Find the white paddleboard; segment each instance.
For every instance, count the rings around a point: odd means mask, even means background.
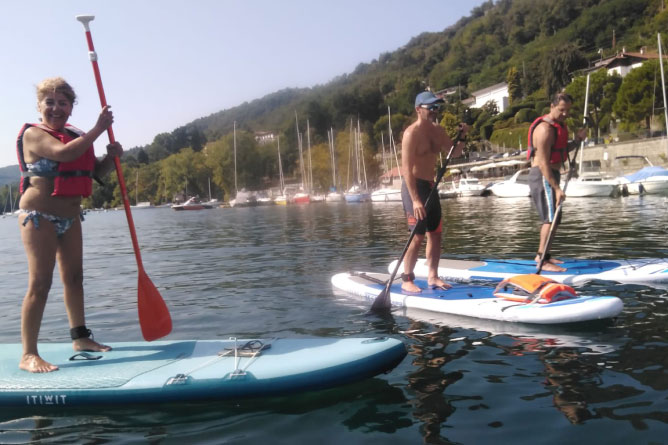
[[[580,322],[613,318],[623,310],[623,303],[619,298],[612,296],[581,296],[577,298],[544,304],[538,303],[523,303],[495,297],[493,287],[458,284],[453,284],[453,288],[445,290],[429,289],[426,280],[418,279],[414,282],[423,289],[421,293],[410,293],[402,290],[400,279],[392,284],[390,293],[392,306],[412,308],[463,316],[511,322],[543,324],[556,324]],[[356,272],[335,274],[330,280],[335,288],[368,301],[373,301],[385,287],[384,283],[389,279],[389,274]]]

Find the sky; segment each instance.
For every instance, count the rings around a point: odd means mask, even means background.
[[[35,87],[44,77],[61,76],[73,86],[78,97],[70,123],[86,131],[92,128],[101,109],[82,25],[74,17],[83,14],[96,16],[90,25],[107,101],[115,113],[114,136],[126,149],[151,143],[157,134],[171,131],[198,118],[248,102],[284,88],[303,88],[325,84],[340,75],[352,72],[359,63],[369,63],[384,53],[398,49],[423,32],[440,32],[467,15],[485,0],[424,0],[416,3],[408,0],[120,0],[109,1],[87,0],[48,1],[42,0],[0,1],[0,68],[0,167],[17,164],[15,142],[22,123],[38,121]],[[106,134],[96,144],[96,155],[101,156],[107,143]]]

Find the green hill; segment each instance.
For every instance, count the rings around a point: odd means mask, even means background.
[[[209,182],[216,197],[227,198],[234,193],[233,124],[237,129],[237,180],[239,188],[262,189],[277,185],[279,172],[276,140],[270,144],[259,144],[253,137],[257,131],[272,131],[280,138],[282,167],[289,180],[301,181],[301,162],[312,166],[314,189],[326,190],[331,184],[328,131],[334,129],[339,188],[350,182],[352,127],[359,127],[368,177],[375,181],[380,170],[375,154],[381,150],[381,141],[388,145],[387,112],[391,108],[393,136],[399,143],[401,130],[412,120],[414,95],[426,88],[436,91],[448,88],[457,89],[445,109],[444,120],[450,122],[465,121],[472,126],[470,150],[490,139],[500,144],[517,140],[517,129],[526,129],[527,121],[543,111],[551,93],[572,85],[576,73],[621,50],[638,51],[641,46],[656,52],[658,31],[667,29],[668,14],[660,0],[499,0],[484,3],[454,25],[440,32],[420,34],[395,51],[381,54],[377,59],[359,64],[353,72],[340,75],[329,83],[311,88],[282,90],[253,101],[197,119],[171,132],[157,135],[151,144],[129,150],[124,158],[126,177],[139,176],[139,180],[128,184],[130,196],[134,196],[134,186],[139,187],[139,200],[165,201],[186,187],[189,194],[207,195]],[[602,80],[597,122],[604,130],[614,115],[628,131],[644,127],[645,119],[634,114],[616,100],[617,94],[637,94],[625,90],[620,80],[610,87]],[[472,92],[502,82],[512,85],[510,109],[501,115],[492,108],[468,109],[460,103]],[[117,205],[121,198],[111,179],[111,186],[97,190],[90,205]],[[311,143],[311,161],[300,155],[295,115],[301,132],[303,150]],[[578,93],[573,111],[581,114],[582,93]],[[305,134],[307,118],[311,133]],[[651,104],[658,109],[664,105],[660,102]]]

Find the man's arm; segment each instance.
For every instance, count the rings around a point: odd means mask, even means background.
[[[465,146],[464,140],[468,131],[468,127],[466,123],[461,123],[458,130],[460,133],[460,140],[457,145],[453,151],[452,158],[456,158],[462,156],[463,150]],[[442,133],[443,137],[443,141],[441,145],[441,151],[447,155],[449,151],[453,144],[453,142],[445,130],[443,128]]]
[[[413,203],[413,214],[418,220],[423,219],[426,215],[426,211],[419,197],[416,184],[416,178],[414,174],[414,168],[416,163],[417,149],[417,142],[414,136],[413,129],[409,127],[404,134],[402,145],[402,171],[403,179],[406,185],[409,194]]]

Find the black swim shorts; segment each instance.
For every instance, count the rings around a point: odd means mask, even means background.
[[[407,189],[405,182],[403,182],[401,190],[403,205],[407,218],[409,232],[417,225],[416,234],[423,235],[427,232],[441,232],[442,228],[442,214],[440,200],[437,194],[426,209],[427,217],[418,224],[413,212],[413,202]],[[424,205],[427,200],[428,196],[434,185],[432,181],[428,181],[420,179],[416,179],[416,186],[420,199]]]

